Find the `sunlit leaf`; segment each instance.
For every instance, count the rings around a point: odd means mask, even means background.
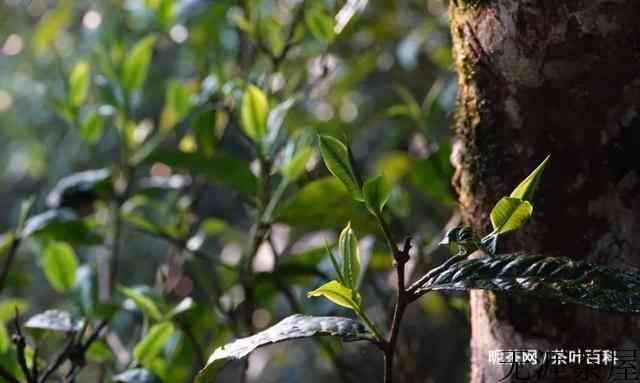
[[[327,136],[320,136],[319,139],[321,153],[325,164],[331,173],[336,177],[342,181],[355,199],[362,200],[362,195],[358,180],[352,165],[348,150],[345,144],[333,137]]]
[[[0,322],[0,354],[5,353],[7,350],[11,345],[11,343],[9,335],[5,325],[3,322]]]
[[[90,346],[87,350],[86,355],[86,359],[94,363],[104,363],[112,359],[113,359],[113,354],[110,348],[101,340],[95,340]]]
[[[72,288],[75,282],[76,271],[78,267],[78,262],[74,250],[68,243],[62,242],[50,242],[45,247],[42,258],[42,264],[43,270],[48,281],[55,290],[61,293],[66,293]]]
[[[174,326],[169,322],[163,322],[151,326],[146,336],[134,347],[133,354],[136,361],[144,366],[148,366],[151,361],[160,353],[173,334],[174,330]]]
[[[81,106],[86,99],[89,89],[91,74],[91,68],[87,62],[81,61],[75,65],[70,74],[68,83],[69,89],[69,101],[72,106],[77,107]]]
[[[530,217],[532,215],[533,207],[528,201],[523,201],[522,199],[510,197],[503,197],[494,207],[491,212],[490,217],[494,230],[495,234],[502,234],[517,229],[525,223]]]
[[[165,316],[165,320],[169,320],[193,308],[195,304],[194,300],[190,297],[186,297],[173,307]]]
[[[67,176],[59,180],[47,197],[47,206],[54,208],[63,206],[72,208],[83,204],[89,203],[103,195],[105,195],[111,191],[112,186],[111,182],[112,178],[111,170],[107,168],[95,169],[78,172]]]
[[[313,149],[309,147],[304,147],[297,152],[288,162],[283,165],[282,169],[282,173],[285,178],[290,182],[294,181],[300,177],[303,173],[307,164],[311,158],[315,153]]]
[[[354,310],[359,310],[360,302],[360,297],[358,293],[334,280],[327,283],[314,290],[307,293],[307,297],[323,297],[340,306]]]
[[[337,317],[313,317],[296,314],[286,318],[266,330],[252,336],[240,339],[216,349],[208,360],[206,366],[199,372],[196,383],[211,383],[220,369],[229,361],[242,359],[259,347],[284,341],[315,336],[334,336],[346,341],[371,340],[373,336],[367,331],[363,325],[352,319]]]
[[[522,182],[512,191],[510,197],[519,198],[526,201],[530,201],[540,180],[542,174],[550,157],[551,156],[547,156]]]
[[[267,120],[269,112],[269,106],[266,95],[258,88],[250,84],[245,91],[242,99],[241,108],[241,124],[244,132],[256,142],[261,140],[267,133]]]
[[[134,289],[123,286],[119,286],[117,291],[119,291],[128,298],[132,300],[141,311],[145,313],[148,317],[154,320],[158,321],[162,320],[163,315],[158,307],[151,298],[138,291]]]
[[[44,312],[33,316],[23,325],[28,328],[45,330],[57,332],[75,332],[80,330],[83,326],[84,321],[73,317],[69,312],[60,310],[48,310]]]
[[[377,176],[370,179],[365,182],[363,188],[364,199],[368,209],[374,214],[380,214],[391,196],[391,188],[382,176]]]
[[[305,21],[308,28],[312,35],[319,40],[325,43],[329,43],[335,38],[334,25],[334,20],[329,16],[319,7],[315,7],[305,11]]]
[[[102,118],[97,112],[93,111],[86,116],[80,125],[80,129],[79,134],[82,139],[86,142],[90,144],[94,144],[98,142],[102,136],[103,132],[104,123]]]
[[[149,71],[149,67],[156,38],[155,36],[151,35],[139,40],[131,49],[125,57],[122,70],[122,80],[123,86],[127,92],[131,93],[141,89],[147,77]]]
[[[63,30],[71,23],[73,14],[73,1],[66,0],[59,2],[56,8],[46,13],[39,21],[35,29],[33,40],[36,52],[40,54],[45,52],[57,39],[61,31]]]
[[[19,298],[3,298],[0,302],[0,322],[7,322],[11,320],[16,316],[16,308],[20,314],[24,313],[28,310],[29,306],[29,302],[25,299]]]
[[[161,117],[161,126],[163,132],[174,127],[179,122],[188,114],[191,106],[189,93],[185,85],[181,82],[177,80],[171,80],[169,83],[166,94],[164,108]]]
[[[90,226],[84,221],[78,218],[74,212],[68,209],[52,209],[32,217],[27,220],[21,233],[22,237],[36,236],[44,238],[58,241],[82,244],[94,244],[102,242],[102,238],[92,230]]]

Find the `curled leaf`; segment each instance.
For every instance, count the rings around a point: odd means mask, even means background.
[[[351,289],[334,280],[327,283],[314,290],[307,293],[307,297],[323,297],[340,306],[351,309],[355,311],[359,311],[360,301],[361,299],[359,294]]]
[[[342,258],[342,275],[344,279],[345,285],[347,288],[354,289],[359,278],[360,266],[360,257],[358,249],[358,243],[357,238],[352,228],[350,222],[343,230],[340,235],[338,244]]]

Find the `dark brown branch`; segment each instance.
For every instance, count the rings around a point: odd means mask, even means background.
[[[31,372],[27,365],[25,354],[26,344],[26,339],[23,334],[20,323],[20,314],[18,309],[16,306],[15,313],[14,321],[15,329],[15,333],[12,337],[12,341],[16,347],[18,363],[25,377],[29,383],[34,382]]]

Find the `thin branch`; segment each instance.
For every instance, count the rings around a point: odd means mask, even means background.
[[[27,365],[25,353],[26,345],[26,339],[23,334],[20,323],[20,314],[18,309],[16,306],[15,311],[14,323],[16,332],[12,338],[12,342],[16,345],[18,363],[24,375],[28,382],[34,382],[31,372]]]
[[[13,263],[18,249],[21,242],[21,238],[14,235],[11,241],[11,245],[7,256],[4,264],[0,273],[0,292],[4,289],[9,272],[11,267]]]

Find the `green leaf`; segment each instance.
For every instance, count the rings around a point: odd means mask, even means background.
[[[144,160],[149,163],[160,162],[172,167],[202,175],[208,177],[214,181],[230,185],[239,191],[247,195],[252,196],[256,193],[258,184],[255,175],[252,173],[248,162],[221,151],[216,151],[212,158],[203,155],[198,153],[187,153],[176,150],[157,150]]]
[[[173,127],[185,117],[186,117],[189,112],[191,105],[189,92],[184,84],[177,80],[171,80],[168,86],[166,95],[164,108],[161,117],[161,126],[164,131]]]
[[[164,320],[170,320],[179,315],[185,312],[191,310],[195,305],[195,301],[190,297],[186,297],[173,307],[165,316]]]
[[[82,139],[86,142],[90,144],[94,144],[98,142],[102,136],[103,132],[104,124],[102,117],[95,111],[91,111],[85,118],[80,125],[80,129],[79,134]]]
[[[91,344],[87,350],[86,354],[87,360],[88,360],[94,363],[103,363],[113,359],[113,354],[108,346],[101,340],[96,340]]]
[[[244,132],[256,142],[260,141],[267,133],[267,120],[269,112],[269,106],[266,95],[258,88],[249,84],[243,96],[241,106],[241,124]]]
[[[334,280],[327,283],[314,290],[307,293],[307,297],[323,297],[340,306],[351,309],[355,311],[359,311],[360,301],[360,297],[358,293]]]
[[[3,322],[0,322],[0,354],[2,354],[6,352],[9,348],[11,344],[10,338],[5,325]]]
[[[353,168],[347,146],[337,139],[329,136],[319,136],[321,154],[326,166],[333,175],[342,181],[355,199],[361,201],[363,200],[361,189],[355,172]]]
[[[338,245],[342,258],[342,275],[344,278],[345,286],[350,289],[355,289],[358,281],[360,269],[360,257],[358,249],[358,243],[357,238],[349,223],[343,230],[340,235]]]
[[[144,366],[148,366],[153,359],[161,352],[165,345],[170,339],[174,332],[174,326],[169,322],[164,322],[152,325],[146,336],[134,347],[133,354],[136,361]]]
[[[308,147],[304,147],[297,152],[287,163],[283,165],[282,170],[282,174],[290,183],[298,179],[302,175],[305,170],[306,165],[315,152],[312,148]]]
[[[72,288],[75,282],[75,277],[78,266],[78,262],[74,250],[68,243],[62,242],[49,242],[44,250],[42,261],[42,265],[46,278],[54,289],[61,293],[66,293]]]
[[[150,35],[138,41],[128,53],[125,57],[122,70],[122,81],[124,89],[129,93],[132,93],[142,88],[147,77],[151,60],[154,45],[156,40],[156,36]]]
[[[112,174],[110,169],[106,168],[100,169],[92,169],[71,174],[59,180],[58,182],[47,196],[47,205],[52,208],[57,208],[62,206],[73,208],[78,207],[82,208],[85,205],[102,196],[105,196],[112,191]]]
[[[640,313],[640,273],[628,271],[577,261],[562,257],[549,257],[519,253],[500,255],[496,257],[483,257],[470,259],[465,256],[452,257],[445,264],[434,269],[409,288],[416,298],[429,291],[438,290],[455,290],[462,291],[476,289],[495,291],[515,296],[528,297],[542,300],[546,302],[551,299],[561,303],[579,304],[599,310],[627,313]]]
[[[531,173],[512,191],[510,197],[519,198],[523,200],[530,201],[540,180],[542,174],[550,157],[551,156],[547,156]]]
[[[113,383],[163,383],[160,379],[148,370],[139,368],[130,369],[123,372],[112,377]]]
[[[380,214],[388,201],[391,194],[391,188],[382,176],[377,176],[370,179],[365,182],[363,188],[364,199],[368,209],[375,215]]]
[[[510,197],[503,197],[495,206],[491,212],[490,217],[494,230],[494,234],[503,234],[517,229],[525,223],[530,217],[532,215],[533,207],[528,201],[523,201],[522,199]]]
[[[18,298],[4,298],[0,303],[0,322],[7,322],[11,320],[15,317],[16,311],[16,307],[21,314],[26,312],[29,307],[29,303],[26,299]]]
[[[60,1],[56,8],[46,13],[39,21],[35,29],[33,40],[36,53],[40,54],[45,52],[57,39],[59,33],[69,25],[73,18],[73,1],[65,0],[67,1]]]
[[[141,311],[150,318],[157,321],[161,321],[163,316],[158,306],[154,303],[152,299],[140,292],[134,289],[123,286],[119,286],[117,291],[119,291],[128,298],[132,300]]]
[[[70,74],[68,83],[69,89],[69,101],[72,106],[77,107],[81,106],[86,99],[89,90],[91,71],[89,64],[86,62],[82,61],[75,65]]]
[[[305,21],[308,28],[312,35],[319,40],[327,44],[333,41],[335,36],[334,27],[334,20],[321,9],[316,7],[310,9],[305,12]]]
[[[271,153],[274,153],[274,146],[278,141],[287,114],[290,108],[295,104],[295,98],[290,98],[281,103],[270,111],[267,120],[267,134],[265,138],[265,147],[270,150]]]
[[[33,316],[23,325],[27,328],[45,330],[57,332],[76,332],[82,329],[84,321],[73,317],[69,312],[61,310],[48,310],[44,312]]]
[[[284,341],[315,336],[334,336],[346,341],[372,340],[373,336],[362,324],[352,319],[339,317],[315,317],[296,314],[286,318],[266,330],[249,337],[239,339],[216,349],[209,358],[206,365],[197,376],[196,383],[205,383],[212,382],[217,374],[224,365],[230,361],[244,358],[257,348]]]

